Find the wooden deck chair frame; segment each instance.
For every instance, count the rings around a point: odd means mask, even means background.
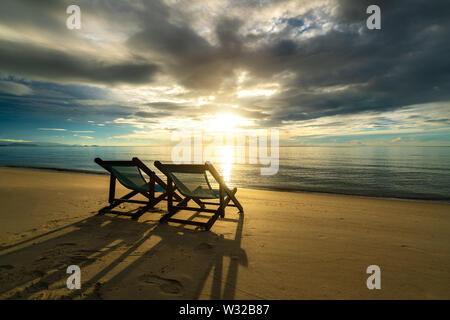
[[[153,165],[166,175],[167,179],[167,192],[168,196],[167,200],[168,206],[168,213],[161,218],[160,222],[173,222],[203,227],[208,231],[219,217],[225,218],[225,208],[229,206],[238,208],[240,213],[244,212],[243,208],[239,201],[236,198],[237,188],[229,189],[225,183],[223,178],[217,171],[211,163],[207,162],[204,164],[164,164],[156,160]],[[187,196],[181,192],[169,174],[172,171],[176,172],[176,170],[192,169],[193,168],[210,172],[219,185],[219,202],[208,202],[198,198]],[[202,222],[173,218],[171,217],[181,210],[213,213],[213,216],[206,222]],[[176,205],[173,204],[176,190],[186,197]],[[195,201],[200,207],[188,207],[187,205],[190,200]],[[218,206],[217,209],[207,209],[204,205],[213,205]]]
[[[124,214],[119,212],[111,211],[113,209],[124,202],[128,203],[145,204],[135,214],[131,215],[134,219],[137,219],[147,211],[163,200],[167,197],[167,184],[160,178],[140,160],[135,156],[131,161],[105,161],[97,157],[94,161],[110,173],[110,178],[109,195],[108,199],[109,205],[99,210],[99,214],[107,213]],[[115,198],[116,184],[116,180],[120,181],[111,170],[110,166],[136,167],[149,176],[150,180],[149,182],[141,175],[143,180],[148,184],[149,188],[148,192],[143,192],[139,190],[135,190],[129,187],[123,186],[133,191],[128,193],[120,198]],[[155,197],[155,185],[157,184],[166,191]],[[139,194],[140,194],[148,199],[147,201],[139,200],[131,200],[131,198]],[[177,194],[172,195],[176,201],[180,201],[183,199]]]

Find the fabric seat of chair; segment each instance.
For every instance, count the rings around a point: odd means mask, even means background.
[[[113,166],[110,166],[110,170],[111,170],[122,185],[129,189],[141,192],[149,192],[149,186],[147,182],[143,177],[138,167]],[[165,192],[165,189],[159,185],[155,185],[155,192],[161,192],[161,193]]]
[[[201,187],[199,187],[192,193],[193,197],[201,199],[215,199],[219,197],[219,190],[210,189],[206,189]]]
[[[155,192],[158,192],[163,193],[167,191],[162,187],[160,185],[156,184],[154,188]]]
[[[166,172],[172,179],[179,191],[184,195],[191,198],[202,199],[217,199],[219,196],[219,191],[212,189],[210,185],[206,175],[204,171],[192,170],[185,169],[175,172]],[[190,175],[192,177],[186,177]]]

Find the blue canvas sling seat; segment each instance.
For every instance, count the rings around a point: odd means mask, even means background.
[[[167,193],[168,213],[161,218],[160,222],[174,222],[202,227],[208,231],[219,217],[225,217],[225,208],[228,206],[237,207],[242,214],[244,209],[235,196],[237,188],[230,189],[225,183],[223,178],[217,171],[211,163],[207,162],[204,164],[164,164],[156,160],[153,165],[166,175],[167,179]],[[188,210],[192,211],[214,213],[207,222],[203,222],[173,218],[171,217],[181,210]],[[173,204],[176,190],[185,198],[176,205]],[[214,182],[218,185],[218,189],[213,189],[208,178],[208,173],[214,178]],[[187,205],[190,200],[195,201],[200,207],[188,207]],[[208,209],[205,205],[217,206],[217,209]],[[215,202],[205,201],[206,200],[215,200],[220,200]]]
[[[136,219],[167,197],[167,187],[165,182],[160,178],[141,161],[136,157],[129,161],[105,161],[97,157],[94,161],[110,173],[110,178],[109,197],[108,199],[109,205],[99,210],[99,213],[105,213],[107,212],[121,214],[125,213],[113,212],[112,209],[125,202],[145,205],[131,216]],[[123,186],[132,191],[120,198],[115,198],[116,180],[118,180]],[[147,198],[147,201],[139,200],[132,200],[131,198],[139,194]],[[142,172],[149,176],[149,182],[144,177]],[[181,197],[177,194],[174,195],[177,200],[181,200]],[[158,197],[155,193],[159,193]]]

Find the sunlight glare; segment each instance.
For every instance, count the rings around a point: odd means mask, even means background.
[[[226,183],[230,183],[231,174],[233,162],[234,153],[233,146],[225,145],[227,146],[222,146],[220,150],[221,159],[222,173],[224,179]]]
[[[247,124],[247,120],[235,115],[231,114],[220,114],[212,118],[205,120],[204,125],[205,130],[215,132],[215,131],[222,132],[228,132],[232,133],[237,127],[242,126]]]

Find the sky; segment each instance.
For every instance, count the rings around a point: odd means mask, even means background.
[[[299,1],[277,0],[160,0],[148,1],[98,0],[94,1],[18,0],[1,0],[0,5],[0,143],[16,142],[113,145],[157,145],[167,143],[175,131],[201,128],[242,130],[279,129],[281,145],[450,145],[450,34],[450,1],[386,0]],[[368,30],[366,7],[376,3],[381,9],[381,30]],[[81,8],[81,29],[68,30],[66,8],[73,3]]]

